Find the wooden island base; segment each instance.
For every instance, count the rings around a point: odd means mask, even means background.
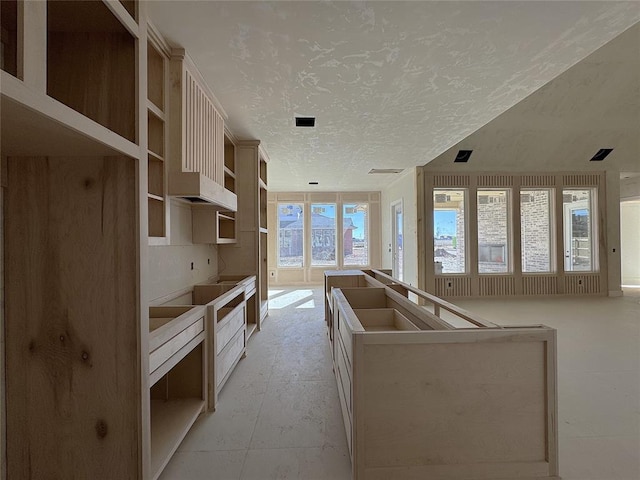
[[[444,301],[394,280],[386,274],[374,271],[369,274],[353,271],[351,275],[326,273],[326,308],[334,367],[352,464],[354,480],[491,479],[539,479],[558,478],[556,331],[546,326],[502,327],[478,318]],[[433,313],[443,308],[458,316],[457,327]],[[432,306],[420,306],[406,298],[409,291]],[[350,287],[334,288],[334,281],[340,285]]]

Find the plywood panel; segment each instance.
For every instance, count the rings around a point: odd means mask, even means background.
[[[365,345],[361,379],[362,385],[357,401],[361,402],[360,412],[364,419],[364,441],[367,445],[364,463],[366,467],[412,465],[465,464],[513,462],[544,462],[546,455],[545,347],[543,342],[491,343],[411,345]],[[398,372],[413,381],[398,381]],[[429,415],[411,414],[429,410]],[[403,399],[400,410],[398,400]]]
[[[7,447],[8,478],[103,478],[107,470],[112,478],[137,478],[142,461],[139,457],[141,380],[137,274],[137,207],[135,162],[131,158],[10,158],[4,210],[6,275],[11,279],[6,288],[7,435],[11,440]]]
[[[136,96],[135,81],[135,41],[126,31],[118,32],[101,32],[95,33],[50,31],[47,40],[47,94],[127,139],[136,142],[135,121],[135,100]],[[87,65],[93,66],[88,70]]]

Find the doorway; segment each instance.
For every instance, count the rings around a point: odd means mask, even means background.
[[[593,210],[591,206],[594,193],[591,189],[581,190],[572,189],[563,191],[563,205],[564,267],[564,272],[585,271],[597,271],[593,245],[594,230],[592,214]]]
[[[403,207],[402,200],[391,203],[392,242],[392,276],[398,280],[403,281]]]
[[[620,216],[621,236],[621,282],[623,287],[627,287],[640,288],[640,199],[621,202]]]

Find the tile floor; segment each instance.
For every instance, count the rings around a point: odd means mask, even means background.
[[[325,329],[322,293],[318,288],[275,288],[271,291],[270,314],[262,329],[249,340],[247,358],[241,361],[222,392],[217,412],[200,417],[161,476],[161,480],[221,480],[254,479],[346,480],[350,478],[350,464]],[[552,298],[492,300],[462,300],[455,303],[499,324],[518,325],[543,323],[558,329],[559,425],[560,470],[563,480],[639,480],[640,473],[640,295],[616,298]]]
[[[181,445],[162,475],[160,480],[264,480],[269,479],[350,480],[351,469],[324,319],[324,303],[320,288],[271,289],[271,309],[261,331],[256,333],[249,339],[247,357],[241,360],[220,395],[216,413],[201,416]]]

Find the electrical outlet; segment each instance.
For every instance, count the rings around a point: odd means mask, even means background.
[[[447,282],[447,288],[452,288],[452,282],[448,281],[450,282]]]
[[[578,279],[578,285],[581,285],[579,286],[583,285],[583,281],[582,279]]]
[[[271,278],[275,277],[275,273],[274,271],[270,271],[270,277],[273,277]]]

